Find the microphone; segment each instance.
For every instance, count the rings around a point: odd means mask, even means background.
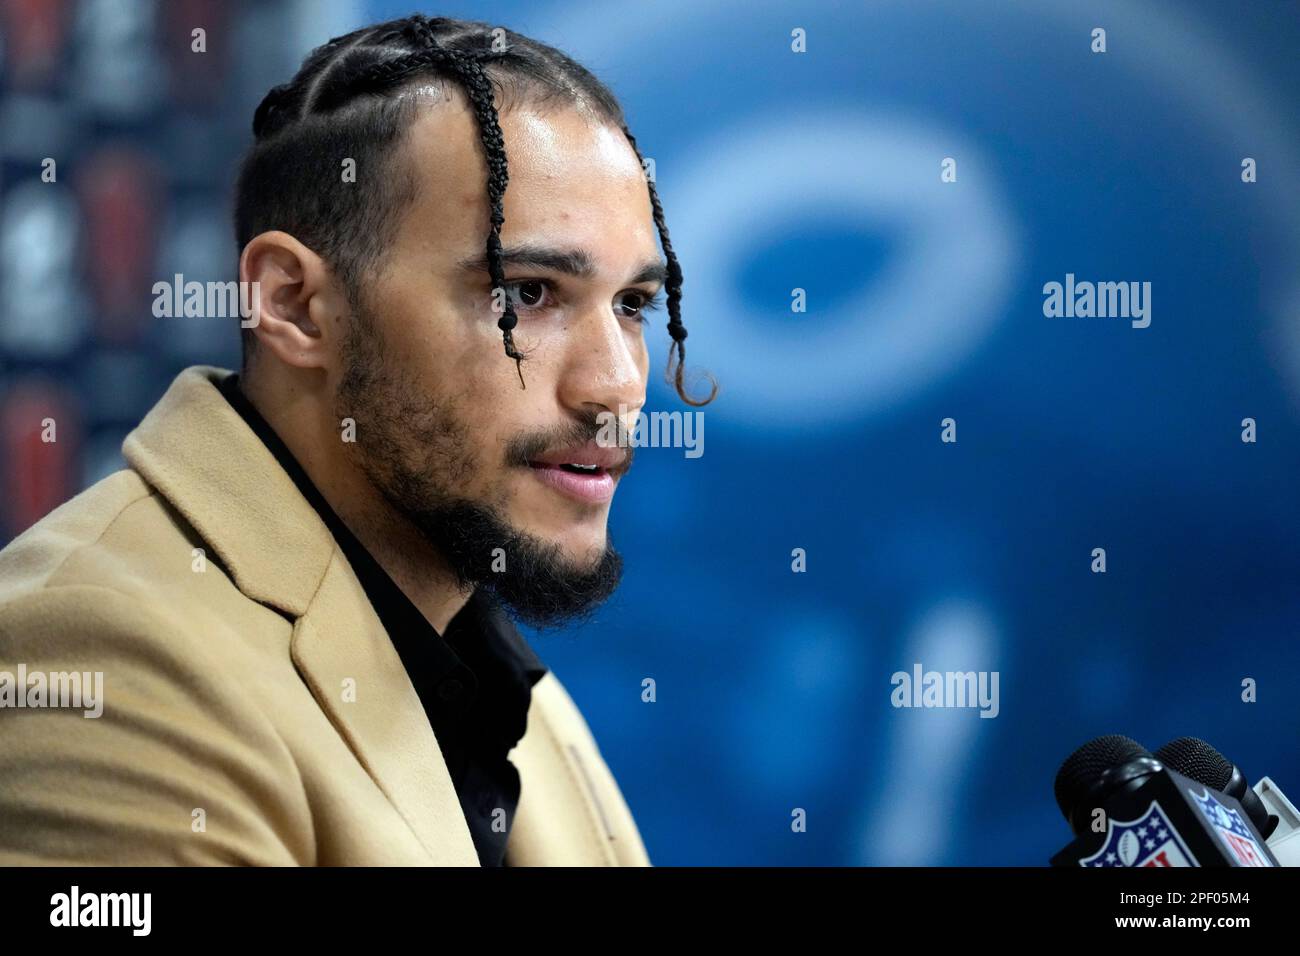
[[[1057,803],[1077,838],[1049,860],[1053,866],[1122,867],[1198,867],[1279,866],[1238,799],[1170,768],[1135,740],[1121,735],[1107,735],[1085,743],[1066,759],[1057,774],[1054,787]]]
[[[1266,839],[1273,834],[1279,823],[1279,818],[1269,813],[1258,795],[1250,787],[1243,773],[1211,745],[1196,737],[1180,737],[1166,744],[1157,751],[1155,756],[1169,768],[1207,786],[1237,799],[1260,834]]]
[[[1268,848],[1283,867],[1300,867],[1300,813],[1276,784],[1266,776],[1250,788],[1241,772],[1209,744],[1195,738],[1185,737],[1168,743],[1157,752],[1158,757],[1177,772],[1238,798],[1258,831],[1266,838]]]
[[[1160,771],[1160,765],[1144,746],[1124,735],[1107,735],[1095,739],[1076,749],[1061,766],[1055,780],[1054,791],[1057,804],[1076,836],[1087,832],[1092,821],[1094,808],[1104,805],[1112,796],[1138,788],[1152,775]]]

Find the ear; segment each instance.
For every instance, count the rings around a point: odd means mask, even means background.
[[[330,369],[335,365],[338,353],[337,337],[341,319],[346,315],[346,298],[328,265],[315,253],[292,236],[279,230],[258,234],[245,246],[240,259],[240,280],[251,284],[253,310],[248,320],[262,350],[292,367]]]

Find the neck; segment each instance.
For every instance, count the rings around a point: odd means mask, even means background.
[[[334,423],[324,374],[304,372],[299,379],[269,382],[240,376],[241,390],[283,442],[336,514],[440,635],[467,602],[472,591],[460,591],[446,563],[413,524],[393,508],[352,460],[341,437],[341,425]]]

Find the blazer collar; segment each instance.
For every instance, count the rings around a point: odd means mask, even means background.
[[[211,547],[243,593],[296,618],[306,612],[336,549],[329,531],[271,454],[217,389],[217,383],[232,373],[215,367],[195,366],[183,371],[138,426],[125,439],[122,451],[128,463],[177,509]]]
[[[417,694],[394,647],[326,525],[271,454],[216,387],[230,372],[205,365],[186,369],[122,445],[127,462],[195,528],[245,595],[283,612],[295,621],[290,650],[291,658],[319,704],[364,767],[406,821],[433,864],[478,866],[477,854],[444,760]]]

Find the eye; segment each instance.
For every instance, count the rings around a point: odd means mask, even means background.
[[[630,318],[642,323],[648,321],[646,313],[660,309],[663,301],[659,295],[652,296],[645,292],[637,290],[630,290],[624,294],[624,300],[615,307],[621,318]]]
[[[535,279],[511,281],[506,283],[507,296],[517,313],[525,313],[538,311],[545,307],[543,301],[549,291],[549,285],[545,280]]]
[[[505,286],[508,298],[516,313],[522,316],[540,312],[555,305],[554,292],[549,281],[542,279],[522,279],[505,282]],[[617,317],[643,323],[647,321],[646,313],[660,309],[663,301],[661,293],[653,295],[642,290],[631,289],[624,292],[614,307]]]

